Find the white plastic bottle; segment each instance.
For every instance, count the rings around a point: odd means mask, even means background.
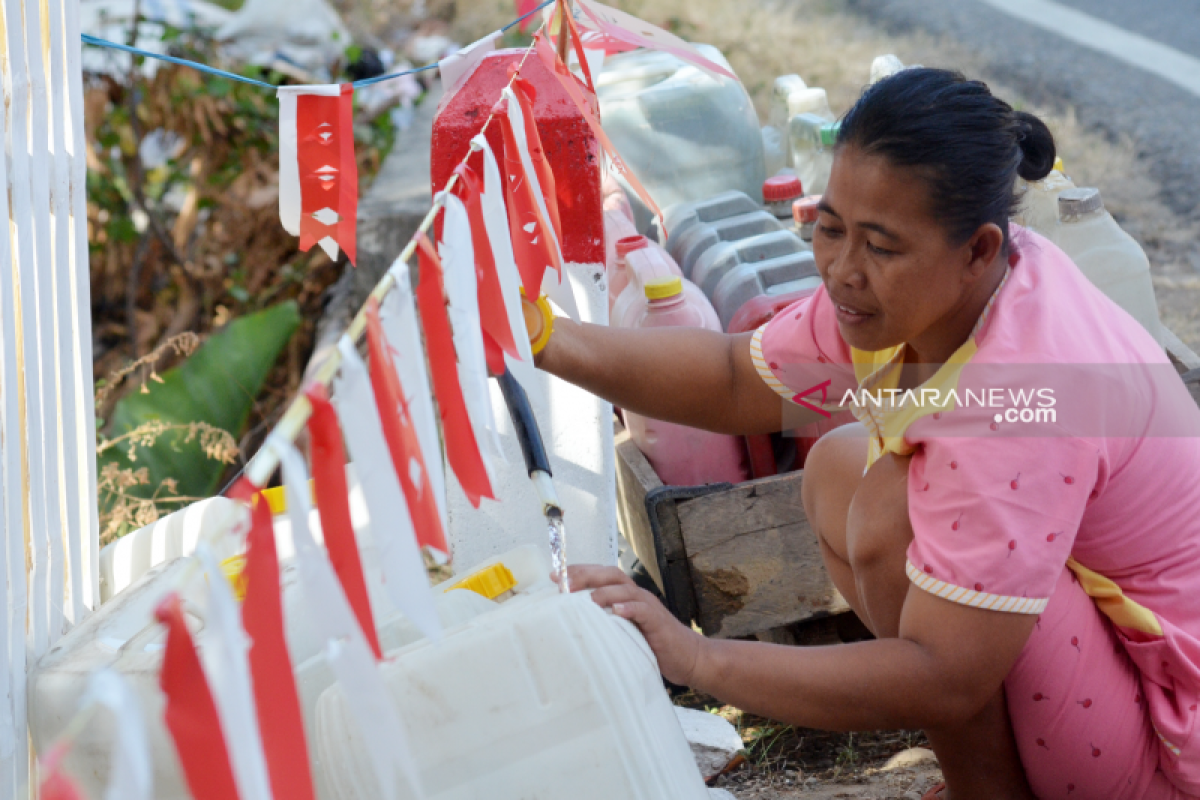
[[[1022,195],[1020,208],[1014,218],[1015,222],[1048,237],[1059,222],[1058,198],[1065,190],[1076,188],[1072,180],[1064,174],[1061,158],[1057,159],[1053,170],[1042,181],[1026,182],[1017,178],[1017,189]]]
[[[1064,251],[1094,284],[1135,318],[1161,345],[1161,326],[1149,268],[1148,258],[1135,240],[1123,230],[1105,209],[1098,188],[1068,188],[1058,195],[1059,221],[1049,238]]]
[[[905,68],[903,63],[895,54],[884,54],[876,57],[873,61],[870,70],[869,83],[872,85],[885,78],[895,74]]]
[[[795,116],[790,120],[789,131],[793,167],[808,194],[823,194],[827,186],[832,164],[832,148],[836,141],[838,125],[817,114],[803,113]]]

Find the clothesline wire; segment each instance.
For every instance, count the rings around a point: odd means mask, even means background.
[[[140,56],[191,68],[207,74],[272,90],[279,89],[276,85],[194,61],[163,54],[85,34],[81,34],[82,43],[94,46],[117,50]],[[353,82],[352,86],[357,89],[393,79],[432,70],[438,68],[438,62],[423,66],[398,72],[381,75]],[[546,0],[535,8],[499,29],[502,34],[558,0]],[[466,51],[460,50],[458,55]]]

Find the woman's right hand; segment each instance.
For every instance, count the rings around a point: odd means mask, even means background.
[[[649,592],[637,586],[632,579],[618,568],[595,565],[569,566],[568,574],[572,591],[593,590],[592,598],[594,602],[637,625],[656,656],[661,674],[670,682],[679,685],[690,685],[707,640],[681,623]]]

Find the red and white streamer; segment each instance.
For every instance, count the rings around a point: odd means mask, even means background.
[[[278,457],[288,497],[288,515],[292,525],[298,570],[308,613],[308,620],[324,643],[324,654],[337,679],[371,760],[382,800],[394,800],[397,795],[397,772],[407,782],[411,795],[420,798],[424,797],[415,760],[412,756],[407,733],[399,718],[381,674],[328,560],[311,535],[308,524],[310,512],[307,470],[303,458],[293,444],[277,434],[272,434],[266,443]]]
[[[388,448],[367,369],[350,339],[344,335],[338,344],[342,359],[339,375],[335,380],[334,401],[367,508],[370,521],[370,537],[384,577],[384,584],[391,602],[430,639],[441,639],[442,632],[417,540],[411,514]]]

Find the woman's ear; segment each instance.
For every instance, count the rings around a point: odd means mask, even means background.
[[[972,236],[966,245],[968,257],[967,272],[970,279],[977,279],[983,276],[1003,251],[1004,239],[1004,234],[1000,227],[993,223],[985,223]]]

